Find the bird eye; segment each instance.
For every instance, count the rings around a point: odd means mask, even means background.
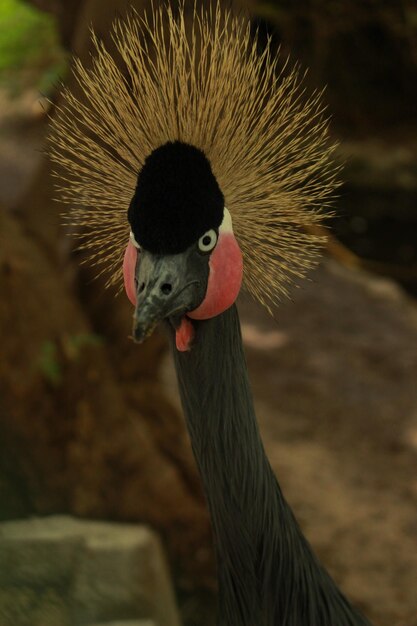
[[[211,229],[204,234],[198,241],[198,247],[201,252],[208,252],[212,250],[215,246],[217,242],[217,234],[215,230]]]
[[[135,248],[140,249],[140,247],[136,240],[134,235],[132,231],[130,231],[130,240],[132,244],[133,244]]]

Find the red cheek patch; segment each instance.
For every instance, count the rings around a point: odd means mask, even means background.
[[[136,270],[137,257],[138,251],[136,247],[129,241],[124,255],[123,266],[124,285],[126,293],[131,303],[135,306],[136,304],[135,268]]]
[[[242,255],[238,244],[232,232],[220,232],[218,241],[216,246],[210,257],[209,264],[210,270],[207,289],[205,298],[198,308],[187,314],[190,318],[197,319],[208,319],[218,315],[228,309],[235,301],[239,293],[241,287],[243,272],[243,264]]]

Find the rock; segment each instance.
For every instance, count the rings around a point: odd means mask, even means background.
[[[0,523],[0,626],[84,626],[106,620],[125,626],[151,626],[152,621],[159,626],[178,626],[180,622],[166,563],[158,538],[151,530],[143,526],[79,520],[63,516]]]
[[[124,526],[122,531],[119,526],[90,523],[85,542],[83,557],[78,565],[76,578],[74,582],[72,594],[73,613],[77,622],[82,624],[124,615],[127,617],[135,615],[143,618],[154,617],[156,621],[167,626],[177,626],[179,621],[175,606],[174,598],[158,538],[145,527]]]
[[[368,139],[360,141],[343,141],[338,147],[336,155],[343,167],[343,179],[348,182],[349,187],[374,190],[380,193],[391,190],[417,193],[417,146],[410,142],[410,144],[389,142],[381,139]]]
[[[75,518],[65,517],[50,517],[46,518],[35,518],[28,521],[13,521],[0,524],[0,585],[10,584],[35,588],[39,585],[45,587],[49,585],[69,585],[78,556],[84,541],[80,524]]]
[[[155,623],[148,620],[136,620],[132,621],[131,620],[127,621],[107,622],[104,623],[87,625],[90,626],[156,626],[156,624]]]
[[[334,1],[330,10],[327,0],[318,0],[312,4],[306,0],[300,0],[296,3],[263,3],[258,0],[248,0],[255,14],[259,14],[274,25],[274,40],[282,45],[282,51],[289,51],[292,58],[302,61],[309,70],[307,79],[314,86],[327,85],[325,99],[329,105],[333,125],[346,129],[348,135],[371,133],[378,135],[386,129],[393,134],[402,126],[409,129],[409,135],[415,135],[417,84],[417,59],[415,53],[415,3],[411,0],[402,0],[384,3]],[[268,35],[273,28],[267,28]]]

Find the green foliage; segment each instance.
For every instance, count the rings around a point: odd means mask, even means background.
[[[55,386],[59,385],[62,379],[62,375],[57,348],[53,341],[45,341],[42,345],[37,365],[44,378],[50,383]]]
[[[27,4],[22,0],[0,0],[0,85],[8,87],[12,91],[19,91],[24,87],[33,87],[47,92],[60,75],[64,74],[66,65],[65,56],[59,45],[57,30],[54,19],[49,15],[38,10]]]
[[[65,352],[68,358],[75,359],[79,357],[79,355],[83,348],[90,346],[94,347],[99,346],[103,344],[103,340],[100,336],[93,333],[80,333],[75,335],[72,335],[66,338],[65,343]]]
[[[39,355],[36,362],[36,368],[47,382],[55,387],[61,385],[64,375],[63,368],[65,368],[65,363],[78,360],[81,356],[84,349],[90,347],[95,347],[103,345],[103,339],[99,336],[93,333],[80,333],[72,335],[66,335],[59,338],[58,343],[51,340],[45,340],[41,346]]]

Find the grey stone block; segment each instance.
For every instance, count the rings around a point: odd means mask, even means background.
[[[144,620],[130,620],[126,621],[108,622],[103,622],[99,624],[93,624],[87,626],[157,626],[154,621]]]
[[[148,528],[132,524],[119,524],[78,520],[65,515],[0,523],[0,626],[29,626],[42,625],[42,615],[56,615],[57,622],[50,626],[86,626],[103,622],[108,626],[179,626],[179,618],[171,583],[162,549],[158,537]],[[53,598],[54,602],[45,603],[41,598]],[[15,597],[18,592],[25,597]]]
[[[38,518],[13,522],[0,523],[0,584],[38,586],[65,584],[71,579],[77,556],[83,544],[82,531],[78,521],[72,518],[63,516],[56,516],[42,519]]]
[[[120,525],[106,524],[95,525],[90,521],[89,535],[85,537],[85,543],[78,567],[71,595],[74,619],[77,623],[84,624],[121,617],[128,619],[133,617],[146,618],[151,617],[164,626],[177,626],[178,620],[174,598],[160,544],[155,534],[146,528],[132,525],[123,525],[123,532],[120,532]]]

